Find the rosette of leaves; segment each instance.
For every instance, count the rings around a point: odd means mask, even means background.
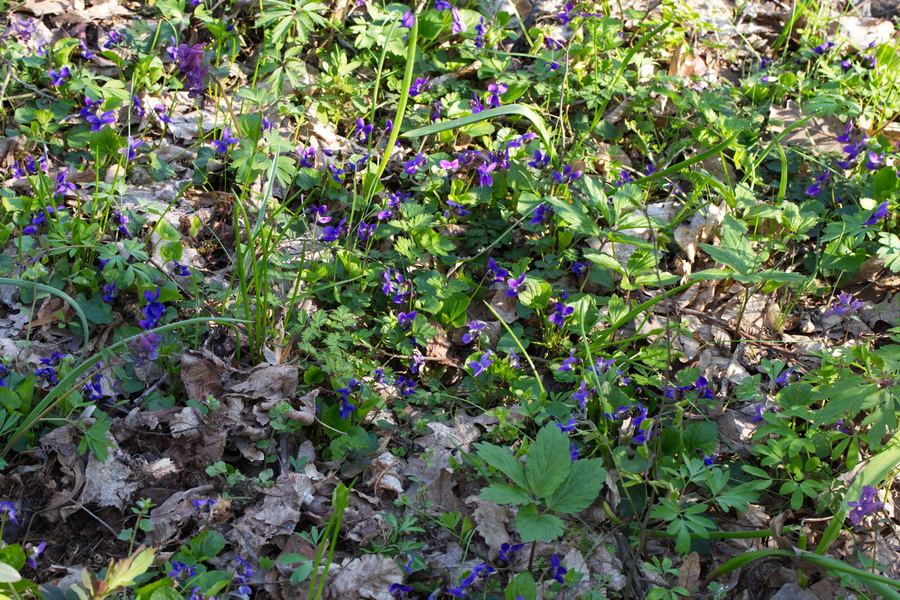
[[[580,459],[572,462],[568,436],[552,424],[543,428],[530,446],[525,463],[514,456],[510,449],[487,443],[476,444],[477,454],[483,461],[506,476],[513,483],[493,483],[482,490],[481,497],[499,504],[511,504],[520,506],[514,523],[523,542],[543,541],[549,543],[564,533],[565,522],[557,515],[574,514],[589,507],[597,497],[606,478],[606,472],[600,459]]]

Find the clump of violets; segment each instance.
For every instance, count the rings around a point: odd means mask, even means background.
[[[848,515],[851,521],[854,526],[859,526],[865,517],[875,513],[884,508],[886,503],[877,501],[877,489],[871,486],[866,485],[862,486],[860,500],[847,502],[847,505],[853,508]]]
[[[401,304],[407,300],[411,294],[411,282],[407,281],[401,273],[395,269],[388,269],[381,273],[382,285],[382,292],[391,299],[394,304]]]
[[[845,292],[839,294],[832,306],[832,308],[823,313],[823,316],[830,316],[834,315],[841,316],[849,315],[854,313],[864,306],[864,302],[854,299],[852,294]]]
[[[33,213],[30,224],[22,229],[22,233],[28,235],[34,234],[38,232],[39,226],[47,222],[47,218],[48,216],[52,217],[60,211],[64,210],[65,206],[59,206],[55,207],[51,206],[46,206],[43,211]]]
[[[843,169],[851,169],[856,166],[859,155],[866,150],[868,139],[866,133],[856,126],[852,120],[845,125],[845,132],[834,139],[840,143],[845,144],[842,149],[846,156],[843,161],[837,161],[836,164]]]
[[[176,47],[172,46],[167,49],[173,61],[177,62],[179,70],[186,77],[189,93],[189,97],[194,98],[205,91],[205,79],[209,73],[209,69],[204,52],[205,44],[197,44],[193,46],[181,45]]]
[[[56,368],[60,365],[63,358],[67,356],[67,354],[54,351],[49,358],[45,358],[39,359],[44,366],[34,372],[37,377],[42,377],[54,385],[59,383],[56,372]]]

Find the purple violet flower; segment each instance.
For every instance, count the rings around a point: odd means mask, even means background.
[[[472,376],[477,378],[481,374],[487,370],[493,363],[491,356],[494,354],[490,351],[484,352],[479,360],[472,360],[467,363],[470,369],[472,369]]]
[[[70,75],[70,70],[67,66],[63,66],[59,71],[51,70],[48,71],[48,76],[50,77],[51,85],[55,86],[59,86],[64,84],[66,80]]]
[[[427,92],[432,87],[428,83],[429,77],[425,76],[427,77],[421,78],[417,77],[414,82],[410,87],[409,92],[409,97],[414,97],[418,95],[423,92]]]
[[[567,184],[580,178],[582,175],[582,171],[574,171],[572,165],[566,165],[563,169],[562,173],[556,171],[552,171],[552,175],[558,184]]]
[[[212,144],[215,148],[216,153],[221,154],[227,153],[230,145],[237,144],[240,140],[232,135],[231,130],[229,126],[225,126],[222,131],[221,135],[222,135],[221,139],[213,140]]]
[[[470,211],[465,210],[462,205],[452,200],[447,200],[446,203],[448,205],[448,209],[443,212],[445,218],[449,218],[459,216],[463,216],[471,214]]]
[[[469,332],[462,336],[462,341],[464,344],[468,344],[480,338],[483,333],[483,329],[486,327],[486,323],[477,320],[469,321]]]
[[[453,35],[457,35],[466,31],[466,27],[456,6],[451,8],[452,20],[451,32]]]
[[[574,312],[574,307],[568,306],[561,302],[555,302],[554,313],[548,318],[548,322],[561,329],[565,326],[566,317],[572,315]]]
[[[337,227],[329,225],[324,227],[322,236],[319,239],[319,241],[328,242],[328,243],[336,241],[343,233],[343,227],[346,223],[346,218],[342,218]]]
[[[496,108],[501,106],[500,96],[508,90],[508,86],[505,84],[500,84],[490,83],[488,87],[487,105],[492,108]]]
[[[424,154],[425,153],[419,152],[416,156],[403,164],[404,172],[409,175],[413,175],[417,173],[419,169],[426,161]]]
[[[405,331],[409,330],[414,320],[417,316],[417,312],[418,311],[414,310],[407,313],[403,312],[398,313],[398,321],[401,329]]]
[[[35,546],[27,542],[23,547],[23,551],[26,557],[26,564],[32,569],[37,569],[37,564],[36,559],[46,548],[48,542],[44,541]]]
[[[126,146],[118,149],[118,154],[125,154],[126,160],[131,161],[136,158],[137,149],[144,144],[144,139],[135,139],[131,136],[128,136]]]
[[[87,121],[92,124],[91,131],[94,132],[98,132],[102,129],[104,125],[111,125],[116,122],[115,110],[109,110],[99,115],[95,114],[91,114],[87,117]]]
[[[825,316],[831,316],[833,315],[842,316],[854,313],[864,306],[864,302],[854,299],[852,294],[846,292],[838,294],[838,295],[831,309],[822,314]]]
[[[504,295],[508,297],[518,297],[519,294],[526,289],[525,278],[525,273],[522,273],[518,278],[511,278],[506,281],[509,289],[504,292]]]
[[[849,514],[851,522],[854,526],[859,526],[865,517],[879,511],[884,508],[885,503],[877,501],[877,489],[871,486],[866,485],[862,486],[860,500],[847,502],[847,505],[854,508]]]
[[[209,67],[204,57],[204,52],[205,44],[197,44],[191,47],[183,44],[177,47],[169,47],[168,50],[171,58],[178,63],[178,68],[187,80],[190,98],[194,98],[201,94],[205,88],[204,81],[209,72]]]
[[[151,329],[156,326],[160,319],[164,316],[166,309],[165,305],[158,301],[160,294],[160,288],[159,285],[154,293],[147,289],[144,293],[144,297],[147,303],[142,309],[144,319],[140,320],[139,324],[142,329],[147,330]]]
[[[553,570],[550,577],[560,583],[564,584],[565,582],[563,578],[568,572],[566,568],[561,565],[561,560],[558,555],[554,554],[551,558],[551,567]]]
[[[889,214],[888,206],[888,202],[886,201],[880,204],[876,210],[869,219],[862,224],[864,226],[870,226],[875,224],[887,217]]]
[[[831,175],[831,171],[825,171],[820,175],[816,177],[816,182],[808,187],[805,191],[806,195],[815,196],[819,194],[823,191],[823,187],[830,179]]]

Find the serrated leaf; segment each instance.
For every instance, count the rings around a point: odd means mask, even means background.
[[[518,505],[531,503],[533,500],[529,494],[524,490],[518,487],[502,484],[494,484],[481,489],[480,498],[499,504],[511,504]]]
[[[539,498],[547,498],[556,491],[569,474],[572,468],[572,464],[568,437],[556,425],[550,425],[542,429],[538,434],[535,442],[530,448],[525,469],[525,475],[528,485],[524,487]]]
[[[509,449],[484,442],[475,444],[479,458],[486,462],[491,466],[499,470],[521,488],[528,488],[524,467],[520,461],[515,458]]]
[[[565,525],[563,520],[553,515],[547,514],[539,514],[536,505],[528,505],[521,507],[515,520],[516,527],[520,534],[523,543],[538,541],[550,542],[556,539],[564,533]]]
[[[582,459],[573,463],[569,475],[547,502],[548,507],[556,512],[564,514],[572,514],[585,509],[591,505],[597,497],[606,479],[606,471],[602,466],[602,462],[598,459]]]

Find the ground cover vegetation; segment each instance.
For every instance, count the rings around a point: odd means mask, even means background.
[[[862,17],[856,8],[808,0],[786,9],[763,3],[725,9],[667,0],[649,7],[590,1],[551,8],[479,1],[321,3],[316,0],[77,2],[4,2],[0,70],[3,127],[0,253],[0,597],[56,599],[369,598],[580,598],[899,598],[900,568],[893,485],[900,459],[898,376],[900,354],[898,183],[900,62],[892,22]]]

